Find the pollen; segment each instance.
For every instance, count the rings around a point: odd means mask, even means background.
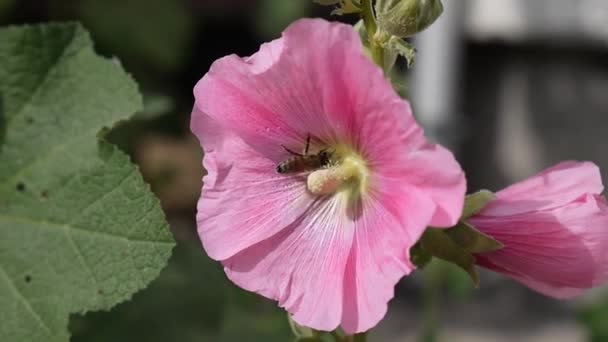
[[[363,158],[353,150],[344,145],[338,145],[331,148],[334,151],[330,165],[326,168],[314,171],[308,175],[307,182],[308,189],[312,194],[319,195],[325,195],[343,191],[347,194],[358,194],[365,193],[368,186],[369,178],[369,170]]]

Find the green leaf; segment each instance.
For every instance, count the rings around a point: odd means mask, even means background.
[[[142,179],[137,169],[121,151],[96,137],[101,130],[129,117],[141,108],[141,99],[134,82],[117,63],[101,58],[94,53],[88,34],[78,24],[52,24],[44,25],[0,29],[0,131],[4,132],[0,141],[0,279],[0,341],[68,341],[67,323],[69,314],[110,308],[144,287],[157,276],[169,257],[174,243],[158,202]]]
[[[453,241],[466,250],[471,253],[484,253],[498,250],[504,247],[504,245],[488,235],[478,230],[470,224],[462,221],[461,221],[455,226],[444,231]]]
[[[478,274],[475,268],[475,259],[472,254],[461,247],[452,240],[442,229],[428,228],[420,239],[421,247],[433,256],[452,263],[458,266],[468,273],[475,286],[478,286],[479,282]]]
[[[491,191],[487,190],[480,190],[480,191],[470,194],[466,196],[463,211],[461,218],[463,220],[467,219],[476,214],[484,208],[487,204],[495,199],[495,195]]]

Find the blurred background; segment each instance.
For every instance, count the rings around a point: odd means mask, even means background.
[[[233,53],[243,56],[256,52],[260,43],[277,37],[290,22],[301,17],[328,17],[330,9],[305,0],[0,0],[0,21],[2,25],[71,20],[80,20],[93,36],[98,52],[110,58],[117,58],[139,83],[146,106],[133,120],[114,129],[110,139],[131,155],[163,204],[178,244],[168,265],[157,280],[130,300],[108,311],[73,315],[69,324],[75,341],[292,341],[285,315],[274,303],[238,289],[227,280],[218,264],[206,257],[196,237],[194,215],[202,175],[200,147],[188,129],[193,87],[215,59]],[[402,81],[402,91],[411,101],[429,136],[453,149],[467,174],[471,192],[480,188],[497,190],[564,159],[584,159],[596,162],[608,174],[608,1],[602,0],[444,0],[446,11],[436,24],[415,39],[419,54],[413,70],[398,69],[394,77]],[[608,341],[608,291],[599,288],[574,301],[556,301],[537,294],[504,277],[482,272],[481,288],[474,290],[466,276],[447,264],[435,263],[400,283],[386,319],[371,333],[370,341],[428,341],[437,336],[439,341],[549,341],[553,342]],[[347,16],[330,18],[353,23],[357,18]]]

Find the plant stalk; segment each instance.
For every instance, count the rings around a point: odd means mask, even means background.
[[[377,37],[378,28],[376,20],[374,13],[372,0],[362,0],[361,5],[362,10],[361,14],[367,33],[367,37],[372,56],[374,63],[381,67],[385,72],[384,63],[384,49],[379,43]]]

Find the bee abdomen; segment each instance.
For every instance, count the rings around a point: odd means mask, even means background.
[[[283,174],[291,172],[293,172],[297,163],[295,159],[296,158],[290,158],[282,162],[277,165],[276,170],[278,173]]]
[[[281,174],[287,173],[288,171],[288,169],[285,162],[281,162],[283,163],[278,164],[276,168],[276,171]]]

